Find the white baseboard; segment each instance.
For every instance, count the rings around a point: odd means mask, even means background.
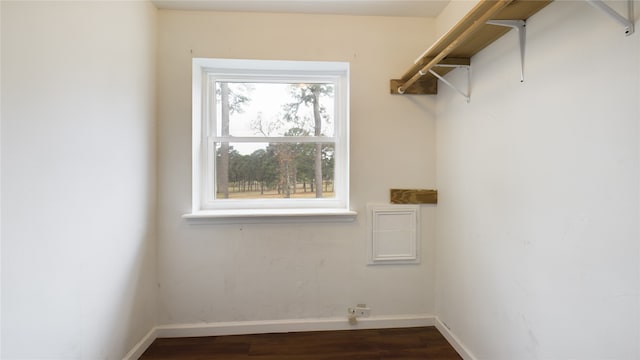
[[[192,337],[233,335],[313,331],[329,331],[386,328],[431,326],[435,325],[435,316],[422,314],[419,315],[383,316],[366,318],[359,318],[357,324],[351,326],[346,317],[334,318],[304,319],[253,321],[188,324],[164,325],[156,327],[158,338],[169,337]]]
[[[145,335],[141,341],[140,341],[124,356],[123,360],[135,360],[139,359],[146,350],[153,342],[157,337],[157,327],[154,327]]]
[[[451,331],[447,325],[438,318],[436,316],[435,321],[435,326],[445,338],[460,355],[464,360],[478,360]]]
[[[161,325],[153,328],[147,334],[124,358],[124,360],[137,360],[156,338],[181,337],[195,337],[274,333],[316,331],[327,331],[393,328],[432,326],[437,322],[435,316],[427,314],[417,314],[413,315],[381,316],[366,318],[359,318],[355,325],[349,324],[347,317],[333,318],[305,319],[250,321],[207,323]]]

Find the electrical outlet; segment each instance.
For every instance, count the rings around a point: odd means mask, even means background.
[[[355,308],[355,313],[356,317],[369,317],[371,309],[367,307],[361,307],[359,306]]]
[[[348,314],[352,316],[359,317],[369,317],[371,309],[367,307],[366,308],[366,304],[359,304],[355,307],[352,307],[348,308]]]

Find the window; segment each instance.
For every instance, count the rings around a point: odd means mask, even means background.
[[[349,176],[348,63],[335,62],[278,61],[215,59],[193,59],[193,216],[217,216],[289,215],[353,213],[349,211]]]

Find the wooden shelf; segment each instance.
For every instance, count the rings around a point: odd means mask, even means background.
[[[476,6],[424,53],[418,61],[399,79],[391,79],[390,84],[390,90],[392,94],[437,94],[437,78],[428,72],[432,70],[443,76],[454,68],[437,67],[438,64],[461,65],[469,65],[471,57],[508,32],[510,29],[506,27],[486,24],[487,20],[525,20],[549,4],[553,0],[481,0]],[[399,91],[400,87],[405,92]]]

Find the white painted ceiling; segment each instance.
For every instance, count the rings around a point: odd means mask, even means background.
[[[289,13],[330,14],[349,15],[392,16],[427,17],[436,17],[451,0],[151,0],[160,9],[189,10],[228,11],[237,12],[256,12]]]

